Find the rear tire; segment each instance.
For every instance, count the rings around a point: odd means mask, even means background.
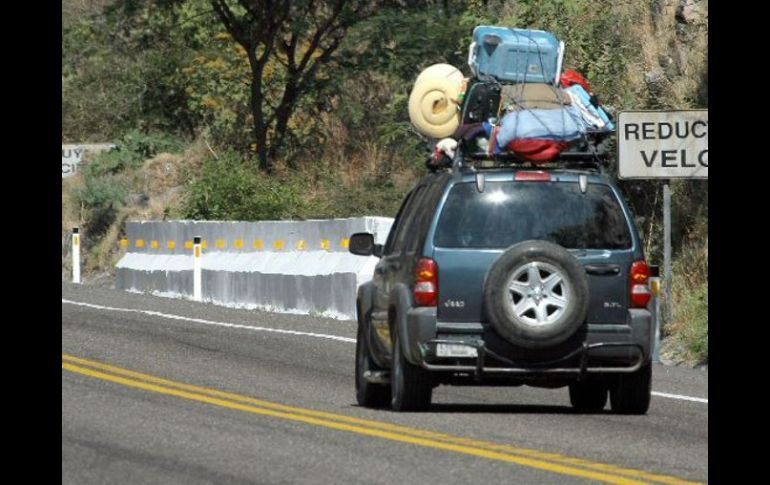
[[[370,355],[362,324],[358,328],[356,344],[356,366],[355,370],[356,378],[355,384],[357,401],[360,406],[374,408],[378,408],[385,407],[390,400],[390,386],[382,384],[371,383],[364,378],[364,372],[371,370],[380,370],[374,363]]]
[[[573,407],[578,413],[595,413],[604,409],[608,399],[608,389],[602,382],[595,381],[591,382],[581,382],[570,384],[569,389],[570,400]]]
[[[651,389],[652,367],[651,362],[647,362],[637,371],[633,373],[619,375],[610,390],[610,397],[611,407],[614,412],[620,414],[625,414],[642,415],[647,413],[651,399]]]
[[[397,412],[406,411],[426,411],[430,406],[432,395],[433,387],[430,373],[423,369],[408,362],[403,354],[400,339],[397,332],[394,332],[393,351],[393,368],[391,374],[392,397],[391,402],[392,409]]]

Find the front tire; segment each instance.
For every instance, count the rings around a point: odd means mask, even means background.
[[[612,410],[619,414],[625,414],[642,415],[647,413],[651,399],[652,362],[647,362],[640,369],[633,373],[619,375],[610,390],[610,401]]]
[[[392,395],[391,404],[392,409],[397,412],[406,411],[426,411],[430,406],[433,388],[430,374],[425,370],[408,362],[403,354],[402,347],[398,333],[394,331],[393,352],[393,360],[391,376]]]

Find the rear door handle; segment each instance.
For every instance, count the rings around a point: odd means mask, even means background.
[[[620,266],[616,264],[589,264],[585,266],[585,270],[587,274],[598,276],[614,276],[620,274]]]

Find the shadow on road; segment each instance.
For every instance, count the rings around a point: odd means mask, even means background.
[[[556,415],[577,414],[612,414],[608,409],[593,413],[581,413],[576,411],[570,406],[546,405],[531,405],[501,404],[432,404],[428,410],[423,413],[431,413],[482,414],[486,413],[491,414],[552,414]],[[376,409],[379,411],[392,412],[389,407]],[[357,404],[352,407],[360,407]]]
[[[494,404],[493,404],[432,404],[428,412],[449,413],[494,413],[517,414],[579,414],[571,406],[537,405]],[[603,411],[594,414],[601,414],[605,411]]]

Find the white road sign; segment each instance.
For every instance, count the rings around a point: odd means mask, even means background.
[[[115,144],[62,144],[62,178],[66,178],[75,174],[83,156],[86,152],[93,153],[108,150],[115,148]]]
[[[708,110],[687,110],[683,111],[630,111],[620,112],[618,116],[618,150],[619,178],[624,179],[683,178],[708,178]]]

